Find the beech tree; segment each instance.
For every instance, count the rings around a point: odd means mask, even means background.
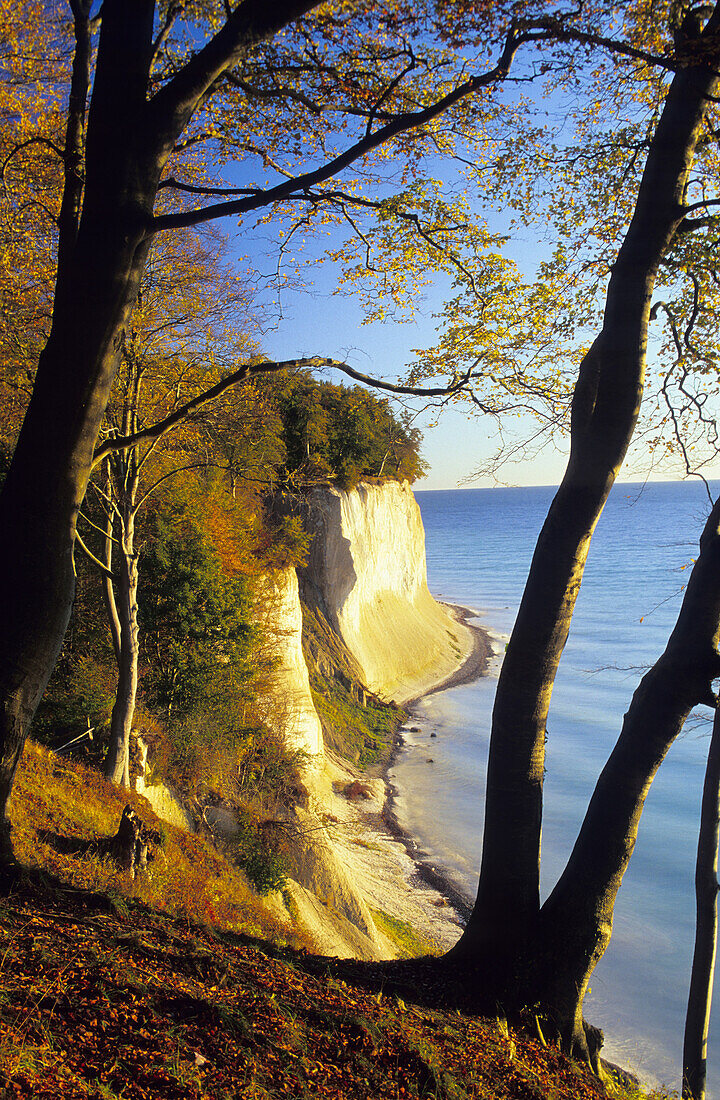
[[[610,940],[614,902],[635,842],[643,804],[656,770],[696,703],[714,704],[712,682],[720,673],[718,650],[720,607],[716,568],[719,538],[720,507],[716,502],[702,536],[701,548],[676,626],[665,652],[637,688],[616,746],[600,778],[567,867],[542,908],[538,897],[546,722],[555,675],[564,648],[593,530],[630,444],[642,400],[652,295],[660,264],[676,238],[690,228],[692,165],[717,94],[720,53],[720,12],[716,6],[707,19],[690,11],[675,32],[675,50],[668,65],[674,72],[650,140],[633,212],[609,279],[601,329],[581,363],[573,395],[568,466],[539,537],[525,589],[500,676],[493,713],[480,882],[473,914],[453,955],[472,967],[503,1004],[540,1006],[551,1029],[562,1037],[567,1049],[598,1066],[596,1036],[582,1020],[582,1002],[593,969]]]
[[[216,239],[204,240],[186,233],[177,235],[153,250],[120,352],[120,363],[102,431],[105,441],[137,434],[139,429],[151,428],[186,407],[190,399],[207,393],[210,383],[227,374],[223,360],[234,361],[257,350],[238,330],[245,303],[238,281],[221,265],[222,243]],[[102,574],[103,590],[118,671],[118,685],[111,718],[110,741],[105,769],[110,780],[129,786],[129,747],[138,685],[139,639],[138,604],[140,565],[136,533],[137,515],[156,490],[180,472],[203,465],[203,455],[192,454],[199,441],[196,436],[183,445],[174,439],[177,456],[159,470],[158,459],[171,432],[176,436],[185,422],[178,416],[162,431],[152,433],[148,440],[106,453],[93,486],[95,502],[105,516],[104,546],[93,556],[78,532],[77,540]],[[96,524],[82,529],[87,539]]]
[[[720,715],[716,708],[704,782],[695,875],[696,907],[696,931],[683,1045],[682,1097],[686,1100],[705,1100],[707,1067],[707,1045],[717,943],[718,847],[720,840]]]

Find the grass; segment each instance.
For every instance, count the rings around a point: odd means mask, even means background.
[[[437,950],[427,938],[420,934],[407,922],[383,911],[372,909],[372,917],[379,930],[383,933],[396,945],[400,958],[408,959],[436,953]]]
[[[393,747],[395,734],[404,717],[404,711],[369,697],[365,706],[358,702],[350,690],[338,681],[315,673],[311,678],[311,689],[314,704],[322,725],[325,742],[347,759],[363,768],[380,766],[388,760]]]
[[[182,831],[157,819],[144,798],[110,784],[95,770],[74,761],[61,759],[42,746],[28,741],[21,760],[10,805],[13,843],[21,864],[52,875],[68,886],[107,895],[120,912],[132,902],[141,902],[157,910],[222,929],[264,937],[271,940],[306,947],[310,945],[293,923],[292,915],[278,916],[278,907],[266,905],[251,886],[246,876],[205,838]],[[91,854],[80,855],[64,852],[62,840],[87,841],[115,834],[124,806],[129,802],[147,825],[164,835],[164,847],[146,875],[141,873],[133,883],[112,860]]]
[[[396,732],[406,715],[397,705],[385,702],[366,692],[359,693],[360,672],[353,658],[337,635],[330,630],[321,613],[303,607],[303,646],[310,677],[310,684],[314,704],[322,725],[325,744],[340,755],[363,768],[378,768],[388,761],[393,748]]]

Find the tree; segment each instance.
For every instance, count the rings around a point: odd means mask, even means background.
[[[0,803],[6,803],[27,723],[54,660],[72,599],[74,523],[93,460],[137,442],[141,432],[94,447],[126,327],[152,237],[217,217],[300,210],[290,234],[315,216],[349,224],[370,273],[372,240],[357,223],[358,210],[375,218],[381,248],[394,253],[393,270],[406,291],[429,264],[468,284],[481,304],[478,323],[489,338],[465,371],[450,362],[451,383],[422,392],[454,394],[469,382],[475,404],[492,412],[511,409],[543,380],[525,369],[547,296],[523,285],[511,263],[496,254],[502,240],[443,200],[420,166],[428,151],[456,150],[466,159],[490,150],[477,169],[479,180],[492,163],[501,182],[526,180],[524,158],[536,139],[523,108],[484,95],[506,77],[520,46],[544,44],[551,71],[572,86],[586,77],[588,51],[608,51],[615,83],[642,104],[646,133],[630,160],[630,179],[643,169],[636,196],[628,185],[603,249],[612,266],[600,332],[581,361],[573,396],[570,463],[540,538],[498,691],[492,739],[482,874],[476,907],[456,955],[481,976],[486,994],[510,1005],[539,1004],[571,1049],[591,1058],[582,1021],[582,1000],[590,972],[609,937],[614,898],[631,850],[647,786],[692,703],[709,697],[717,668],[717,514],[711,517],[675,632],[663,657],[639,687],[565,873],[541,911],[538,890],[545,723],[555,672],[565,641],[592,531],[630,443],[642,398],[651,297],[662,260],[685,231],[711,223],[713,200],[691,175],[693,160],[712,146],[713,126],[706,125],[717,91],[720,12],[667,5],[668,35],[658,32],[657,5],[602,3],[560,14],[544,7],[467,3],[320,5],[285,0],[271,11],[251,0],[218,14],[219,29],[196,54],[186,53],[202,32],[169,8],[155,26],[151,0],[104,0],[85,142],[82,123],[90,49],[90,9],[84,0],[72,0],[77,42],[61,211],[53,324],[0,504],[0,592],[11,628],[3,633],[0,678],[4,725],[0,731]],[[258,149],[265,165],[280,170],[279,184],[229,188],[179,179],[181,160],[210,141],[223,160],[233,147]],[[372,158],[375,173],[400,156],[400,193],[384,179],[377,194],[361,189]],[[300,136],[321,162],[301,171],[295,168],[302,152]],[[161,186],[175,196],[173,210],[157,213],[154,202]],[[253,130],[232,128],[230,111],[253,116]],[[516,345],[508,318],[517,302],[522,323]],[[340,174],[361,159],[363,171],[341,187]],[[556,312],[562,308],[562,281],[552,286]],[[2,832],[6,867],[11,857],[7,823]],[[504,125],[519,120],[514,136],[501,142]],[[478,74],[467,78],[468,55],[477,57]],[[550,387],[550,404],[565,388],[562,379]],[[586,201],[589,212],[602,190],[602,179]]]
[[[144,559],[144,581],[140,601],[140,617],[148,660],[145,690],[151,704],[169,719],[186,714],[202,699],[208,698],[215,668],[238,667],[247,661],[254,635],[251,612],[250,579],[245,575],[228,576],[198,517],[181,501],[170,502],[156,512]],[[246,667],[243,678],[250,679],[250,670]]]
[[[0,331],[2,415],[0,438],[12,450],[32,385],[39,350],[47,338],[52,305],[51,294],[54,279],[61,150],[64,116],[63,101],[68,75],[67,59],[62,50],[62,28],[55,12],[41,25],[34,17],[29,3],[14,4],[5,0],[0,6],[0,53],[3,69],[0,145]]]
[[[704,1100],[707,1068],[707,1044],[717,943],[718,847],[720,840],[720,713],[716,708],[704,782],[695,876],[696,902],[696,932],[683,1046],[682,1096],[686,1100]]]
[[[717,72],[720,13],[716,7],[703,27],[691,12],[675,42],[680,57],[651,140],[632,217],[613,267],[606,295],[602,329],[582,362],[573,395],[570,462],[542,529],[501,673],[494,708],[488,772],[482,866],[477,901],[455,956],[472,961],[499,1000],[513,1006],[538,1004],[570,1051],[596,1062],[596,1051],[588,1046],[581,1005],[593,969],[610,939],[614,899],[633,847],[645,795],[659,765],[693,705],[714,701],[711,684],[720,671],[717,642],[720,607],[714,569],[719,545],[717,503],[707,524],[680,616],[666,651],[636,691],[618,742],[599,781],[567,867],[542,909],[539,900],[539,869],[546,720],[556,671],[566,639],[593,529],[630,443],[642,397],[651,296],[659,265],[688,215],[687,194],[693,157],[718,86]]]
[[[351,389],[319,381],[305,371],[286,376],[276,376],[260,387],[266,391],[269,404],[281,420],[285,454],[284,461],[278,463],[280,476],[290,486],[304,486],[315,480],[334,481],[343,487],[353,487],[362,476],[416,480],[424,468],[419,452],[421,433],[398,420],[386,401],[357,386]]]
[[[108,439],[136,434],[176,412],[190,394],[202,395],[220,371],[217,363],[254,350],[236,331],[242,299],[235,280],[219,263],[220,241],[185,233],[153,250],[132,315],[132,327],[122,342],[121,364],[106,416]],[[112,713],[106,774],[112,781],[129,786],[129,748],[138,684],[139,639],[138,590],[140,582],[139,551],[135,536],[138,513],[161,485],[181,471],[202,466],[204,458],[190,453],[199,443],[195,435],[180,451],[173,466],[158,472],[158,455],[171,432],[177,435],[184,422],[182,417],[144,443],[108,451],[103,464],[104,484],[93,486],[105,519],[105,547],[93,560],[103,573],[103,589],[118,670],[118,687]],[[78,534],[79,546],[87,548]]]

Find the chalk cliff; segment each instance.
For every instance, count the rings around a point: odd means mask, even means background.
[[[299,599],[297,574],[294,569],[284,569],[267,576],[259,587],[258,602],[262,609],[262,618],[274,667],[271,679],[271,696],[267,701],[267,712],[265,719],[270,727],[282,730],[291,749],[304,751],[312,762],[317,763],[323,752],[322,730],[311,696],[308,673],[302,647],[302,612]]]
[[[365,849],[361,837],[365,814],[379,821],[385,787],[379,778],[362,784],[373,796],[361,811],[341,793],[355,776],[342,762],[323,754],[322,732],[313,703],[301,646],[302,613],[298,596],[336,633],[335,674],[360,682],[373,693],[400,702],[417,696],[453,674],[473,649],[472,633],[431,598],[427,585],[424,536],[420,511],[408,484],[361,484],[351,492],[325,487],[313,490],[301,507],[304,523],[312,538],[308,563],[299,571],[300,589],[293,571],[280,572],[267,579],[262,595],[276,663],[273,697],[279,705],[278,718],[292,747],[306,751],[309,763],[304,778],[309,794],[308,809],[296,811],[301,840],[291,858],[289,887],[301,920],[323,952],[381,959],[396,951],[376,925],[371,910],[379,904],[373,893],[381,864],[389,876],[400,876],[403,856],[397,851],[384,860],[375,844]],[[422,927],[422,907],[416,904],[413,921]],[[387,890],[380,908],[389,904]]]
[[[344,491],[329,487],[316,488],[310,495],[305,511],[305,522],[313,537],[308,565],[299,571],[303,600],[319,608],[358,662],[367,688],[377,694],[401,703],[418,696],[451,675],[472,651],[472,634],[431,597],[427,585],[424,532],[419,508],[408,483],[389,482],[381,484],[362,483],[354,490]]]

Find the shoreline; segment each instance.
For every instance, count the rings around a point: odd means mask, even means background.
[[[441,604],[455,620],[465,626],[472,634],[473,646],[469,654],[455,671],[402,704],[403,709],[408,710],[425,697],[459,686],[473,682],[486,674],[490,660],[494,653],[489,632],[484,628],[468,621],[477,617],[477,613],[464,606],[442,602]]]
[[[414,837],[400,825],[394,808],[400,792],[388,775],[406,742],[400,729],[396,736],[392,752],[380,776],[385,786],[385,800],[379,815],[380,821],[392,838],[401,845],[414,867],[417,878],[423,887],[428,887],[444,900],[443,912],[455,911],[458,933],[462,932],[472,912],[475,899],[458,887],[450,872],[436,867]],[[407,714],[421,723],[422,719],[411,708],[426,697],[451,688],[474,682],[487,674],[490,659],[496,655],[488,630],[466,621],[478,614],[463,606],[444,604],[454,617],[473,632],[473,649],[456,671],[404,705]],[[609,1059],[601,1056],[602,1065],[624,1084],[639,1088],[647,1075],[619,1064],[620,1055],[616,1053]],[[412,892],[412,880],[407,883],[408,893]],[[436,901],[429,904],[436,906],[440,903]],[[373,826],[366,822],[372,831]]]
[[[407,742],[398,730],[391,753],[381,773],[386,793],[381,813],[381,819],[392,836],[403,845],[414,866],[421,881],[438,892],[457,913],[463,925],[469,919],[474,900],[457,886],[450,873],[435,866],[412,835],[400,825],[394,807],[400,793],[389,777],[389,772],[394,765],[400,752]],[[471,631],[473,638],[473,649],[455,672],[406,702],[403,706],[410,716],[415,717],[412,707],[428,696],[456,687],[471,683],[487,674],[490,660],[494,654],[489,633],[484,628],[467,621],[477,616],[475,612],[465,606],[443,603],[455,619]]]

